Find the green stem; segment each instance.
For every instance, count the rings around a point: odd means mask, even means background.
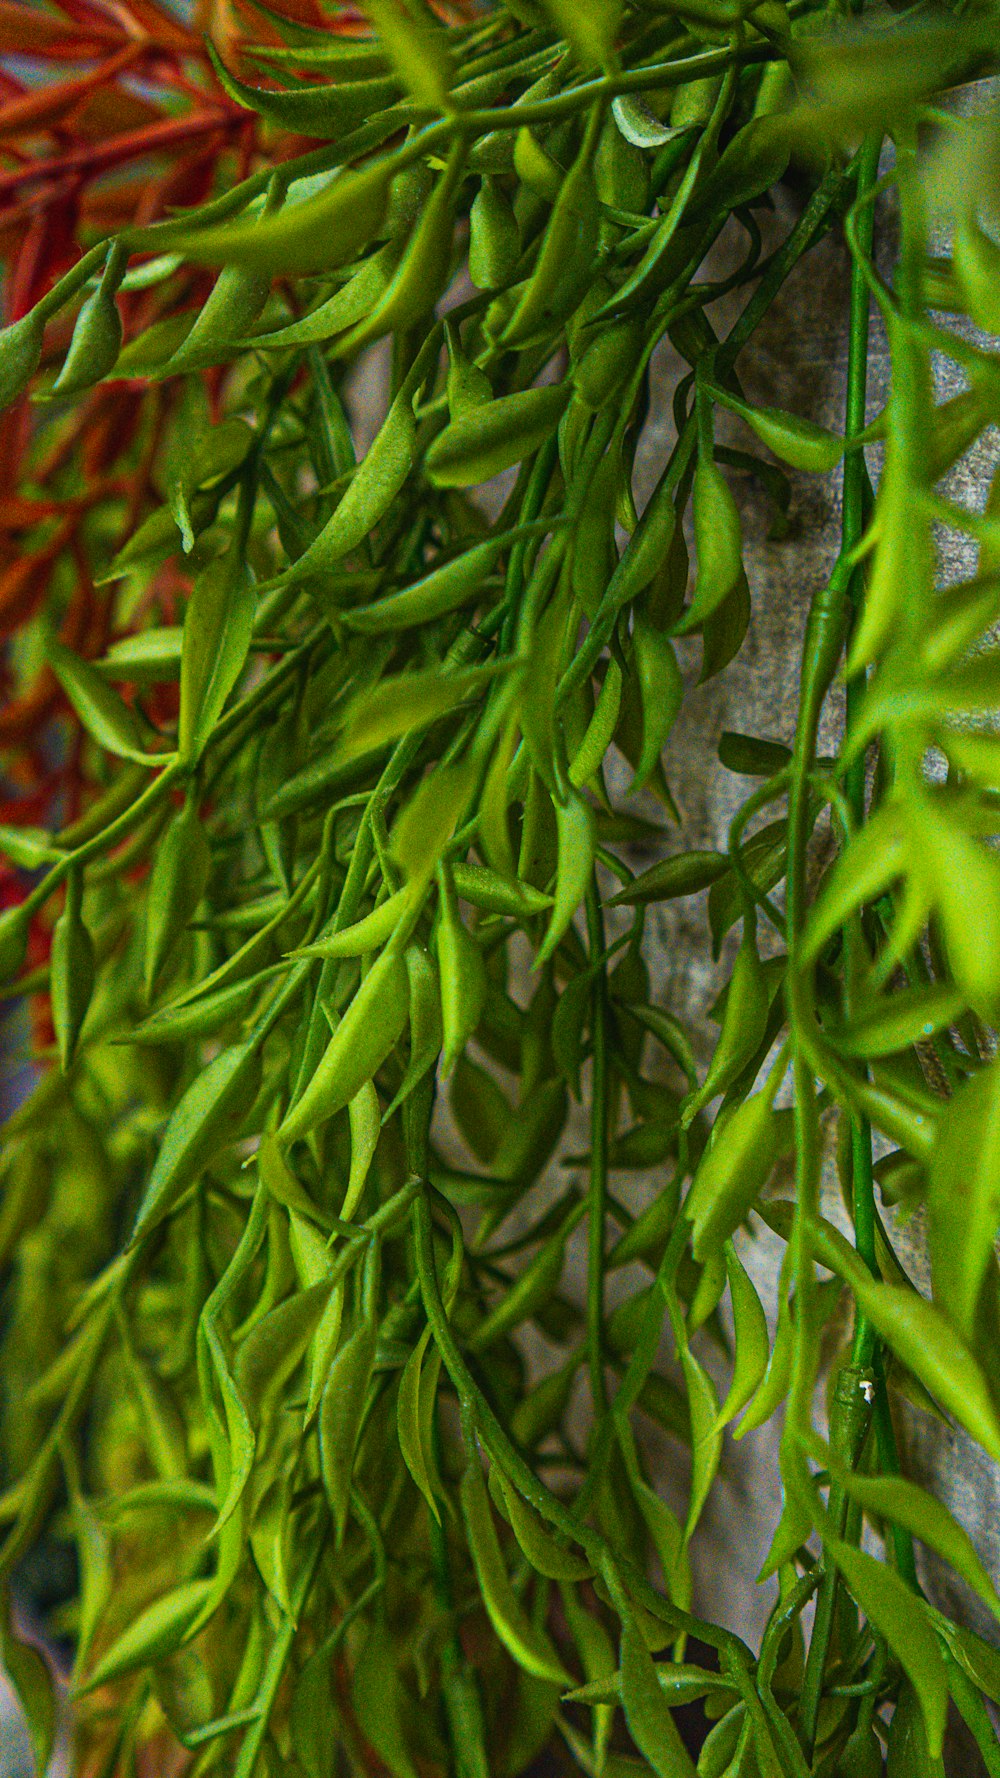
[[[868,200],[877,180],[880,140],[873,136],[862,146],[858,169],[858,207],[854,225],[857,253],[852,262],[850,339],[846,431],[851,438],[865,429],[870,292],[866,268],[873,250],[874,204]],[[876,1247],[876,1216],[870,1123],[863,1117],[854,1117],[851,1126],[851,1172],[855,1246],[874,1278],[880,1279]],[[899,1461],[880,1347],[874,1330],[863,1313],[858,1310],[853,1343],[854,1364],[871,1365],[875,1374],[874,1422],[879,1463],[885,1473],[899,1474]],[[853,549],[864,533],[867,477],[863,448],[858,445],[846,455],[844,470],[842,533],[844,554]],[[860,752],[851,762],[845,779],[845,794],[856,831],[865,819],[866,755]],[[893,1527],[893,1541],[898,1569],[913,1587],[917,1582],[912,1536],[901,1527]],[[859,969],[864,965],[863,938],[858,922],[847,944],[847,973],[848,1008]],[[864,670],[849,677],[846,689],[846,719],[849,732],[867,688]],[[864,596],[864,575],[856,568],[849,583],[849,594],[855,615],[859,614]]]
[[[790,799],[790,855],[788,913],[790,949],[796,946],[805,919],[808,776],[813,766],[819,718],[825,689],[804,685]],[[815,1745],[839,1582],[835,1565],[825,1560],[804,1676],[800,1706],[800,1737],[807,1757],[811,1759]],[[856,262],[852,264],[845,429],[848,439],[863,431],[866,403],[869,318],[868,286]],[[852,1122],[856,1243],[876,1277],[874,1204],[871,1164],[871,1136],[866,1120]],[[841,563],[858,542],[864,523],[864,456],[860,446],[848,451],[844,472]],[[799,1194],[795,1229],[801,1230],[800,1317],[805,1306],[801,1288],[812,1270],[806,1221],[814,1206],[802,1204]],[[858,195],[864,196],[877,171],[879,144],[874,138],[862,148],[857,167]],[[855,1366],[870,1365],[875,1348],[874,1331],[859,1317],[853,1352]],[[864,817],[864,761],[859,776],[848,790],[848,804],[857,825]],[[802,999],[792,1012],[802,1020],[798,1033],[801,1054],[809,1048],[814,1014]],[[847,1504],[840,1490],[831,1488],[829,1510],[837,1536],[843,1535]],[[848,581],[848,594],[856,611],[860,587],[857,572]],[[811,1079],[796,1078],[796,1106],[802,1091],[812,1089]],[[798,1406],[808,1412],[808,1403],[799,1391]],[[855,1463],[861,1450],[845,1453]],[[865,212],[871,225],[873,207],[866,205]],[[800,1322],[805,1335],[808,1325],[807,1316]],[[831,1424],[831,1444],[837,1429]]]
[[[870,292],[858,257],[852,261],[846,428],[848,438],[864,430],[866,414]],[[851,1174],[856,1247],[875,1278],[879,1277],[875,1247],[875,1206],[870,1123],[864,1118],[854,1118],[851,1129]],[[843,481],[842,546],[845,553],[855,548],[864,531],[866,469],[863,448],[858,445],[846,453]],[[858,247],[866,260],[872,255],[874,206],[865,201],[876,180],[881,141],[873,135],[862,147],[858,171],[858,198],[862,205],[857,227]],[[865,810],[866,760],[862,752],[852,761],[846,776],[846,796],[856,831],[863,825]],[[855,1331],[853,1353],[855,1364],[871,1364],[875,1348],[875,1335],[865,1317],[859,1313]],[[846,722],[850,731],[866,688],[866,675],[863,670],[848,679],[846,691]],[[848,590],[855,615],[860,609],[864,595],[864,570],[855,569]],[[858,962],[857,942],[862,942],[859,929],[848,949],[848,974],[853,974]]]
[[[592,877],[586,899],[588,939],[594,976],[591,1001],[592,1055],[588,1255],[587,1330],[589,1368],[595,1418],[605,1410],[607,1403],[604,1369],[603,1341],[604,1331],[605,1237],[608,1170],[608,1100],[607,995],[606,968],[602,960],[605,947],[604,924],[596,877]]]

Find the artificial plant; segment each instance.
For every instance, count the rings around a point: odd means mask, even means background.
[[[181,203],[189,206],[261,165],[261,121],[228,98],[215,76],[203,31],[209,27],[229,55],[235,53],[238,13],[205,3],[196,22],[150,0],[108,5],[101,0],[64,0],[52,10],[11,0],[0,11],[0,242],[5,263],[4,320],[19,321],[86,249],[118,227],[155,221]],[[162,447],[167,410],[183,396],[183,384],[132,380],[93,388],[44,428],[36,427],[26,396],[8,406],[0,419],[0,450],[5,470],[5,495],[0,507],[0,634],[5,642],[0,737],[9,781],[0,800],[0,820],[66,827],[80,814],[92,782],[79,731],[55,748],[49,742],[62,693],[39,651],[37,615],[47,605],[68,644],[89,656],[102,652],[113,629],[143,621],[139,600],[124,610],[117,585],[99,581],[110,551],[128,536],[152,499],[162,497]],[[129,338],[206,299],[213,275],[204,268],[178,265],[175,276],[146,284],[137,267],[120,289],[119,309]],[[306,146],[299,137],[264,126],[270,163]],[[65,310],[48,333],[46,353],[62,355],[72,332],[73,314]],[[0,906],[19,898],[24,889],[15,864],[0,862]],[[31,960],[41,968],[48,955],[49,923],[37,920],[31,932]],[[163,576],[151,596],[157,612],[174,614],[169,580]],[[52,1035],[41,1000],[34,1004],[39,1041]],[[207,368],[205,398],[212,403],[221,370]],[[306,0],[296,11],[307,22],[321,19]],[[256,14],[254,33],[271,28]]]
[[[1000,741],[995,733],[998,512],[957,506],[940,479],[998,415],[998,123],[950,113],[940,90],[995,69],[998,15],[990,4],[879,11],[852,21],[808,2],[521,0],[441,17],[408,0],[369,0],[363,13],[304,24],[260,8],[281,39],[213,61],[234,105],[321,145],[253,172],[185,214],[123,226],[91,247],[0,338],[2,398],[33,394],[31,433],[41,440],[98,387],[170,391],[138,522],[119,548],[100,500],[85,521],[115,599],[112,640],[96,655],[61,638],[58,588],[30,633],[82,727],[87,791],[70,827],[2,830],[26,892],[0,921],[0,954],[12,996],[47,985],[23,963],[32,921],[55,917],[47,983],[56,1042],[34,1093],[6,1126],[1,1240],[6,1263],[4,1584],[43,1535],[75,1545],[79,1583],[60,1620],[73,1642],[76,1771],[517,1775],[538,1760],[607,1777],[801,1778],[939,1772],[950,1697],[995,1774],[1000,1757],[984,1698],[1000,1701],[1000,1663],[990,1645],[934,1608],[919,1586],[913,1539],[952,1564],[996,1616],[1000,1600],[965,1531],[901,1465],[893,1406],[900,1389],[1000,1458],[995,1163],[999,1079],[989,1035],[1000,1013]],[[795,738],[705,735],[705,754],[756,780],[721,853],[685,849],[682,788],[670,791],[670,733],[691,677],[725,670],[751,616],[731,471],[749,469],[782,495],[780,464],[843,476],[842,549],[807,621]],[[735,1421],[742,1434],[782,1411],[783,1509],[766,1566],[778,1596],[759,1651],[695,1613],[688,1554]],[[833,227],[850,245],[844,434],[747,400],[741,378],[758,326],[800,259]],[[707,890],[706,944],[732,964],[707,1069],[676,1010],[650,1000],[646,909]],[[674,391],[676,440],[640,515],[631,488],[654,348],[666,336],[689,367]],[[883,1205],[926,1206],[934,1300],[906,1278],[875,1192],[873,1136]],[[120,288],[159,289],[207,265],[212,294],[122,338]],[[786,1241],[774,1337],[734,1238],[761,1218]],[[44,1663],[5,1627],[3,1649],[45,1765],[54,1715]],[[683,1523],[657,1491],[640,1435],[646,1417],[691,1452]],[[383,341],[384,401],[375,440],[358,460],[349,378]],[[871,301],[882,310],[893,360],[889,405],[865,428]],[[846,677],[847,732],[837,757],[817,757],[818,721],[837,676]],[[941,527],[979,546],[974,579],[939,585]],[[835,1151],[853,1242],[820,1211],[821,1160]],[[876,272],[872,230],[894,202],[900,241],[891,284]],[[552,1171],[574,1099],[589,1122],[588,1154]],[[586,1226],[586,1301],[560,1291],[568,1243]],[[824,1392],[819,1351],[847,1296],[854,1319]],[[703,1358],[731,1324],[731,1383],[721,1404]],[[523,1333],[533,1322],[560,1357],[529,1384]],[[957,361],[968,388],[935,406],[933,354]],[[743,250],[723,282],[701,269],[724,230]],[[764,213],[791,167],[800,201],[787,228]],[[701,1749],[689,1750],[673,1712],[700,1701]],[[715,444],[720,409],[743,423],[742,448]],[[658,1191],[638,1215],[629,1184],[652,1168]],[[743,306],[720,337],[712,305],[735,292]],[[795,1195],[775,1197],[770,1176],[792,1154]],[[863,446],[882,440],[885,464],[873,495]]]

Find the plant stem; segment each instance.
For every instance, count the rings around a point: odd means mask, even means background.
[[[595,1420],[606,1407],[603,1349],[605,1249],[608,1160],[608,1101],[607,996],[604,925],[596,877],[592,877],[586,900],[588,939],[594,976],[591,1000],[592,1062],[591,1095],[591,1149],[589,1199],[587,1329],[589,1368]]]
[[[800,1708],[800,1736],[805,1753],[811,1760],[815,1744],[839,1581],[836,1567],[826,1557],[803,1680]],[[857,260],[853,259],[851,277],[845,430],[848,439],[863,431],[865,420],[869,323],[869,291]],[[855,1240],[859,1251],[876,1278],[874,1198],[871,1159],[871,1133],[866,1119],[851,1119],[852,1176],[854,1183]],[[865,466],[862,446],[849,449],[844,464],[841,551],[842,561],[860,540],[864,521]],[[865,143],[858,158],[857,195],[863,200],[876,176],[880,143],[874,136]],[[863,757],[849,769],[847,792],[849,807],[857,825],[864,819],[865,769]],[[870,1366],[875,1352],[875,1332],[859,1312],[854,1341],[853,1360],[855,1367]],[[841,1489],[830,1486],[829,1513],[836,1535],[843,1536],[847,1503]],[[855,612],[863,595],[863,575],[856,569],[848,582],[848,594]],[[866,256],[872,250],[873,206],[863,205]],[[848,726],[865,685],[849,682],[847,718]],[[796,908],[789,907],[789,927],[797,930],[803,910],[796,899]],[[838,1439],[837,1402],[831,1414],[831,1449]],[[804,852],[802,822],[789,822],[799,829],[797,853]],[[819,710],[811,711],[814,742]],[[861,1451],[843,1453],[853,1465]]]
[[[863,431],[866,416],[867,362],[871,294],[865,268],[873,250],[874,204],[868,200],[876,182],[881,143],[873,136],[863,144],[858,165],[858,215],[854,232],[859,253],[852,262],[850,331],[846,427],[849,438]],[[854,1117],[851,1126],[851,1166],[852,1200],[856,1249],[875,1279],[880,1279],[875,1243],[876,1219],[870,1122],[864,1117]],[[889,1474],[899,1474],[899,1462],[879,1341],[866,1317],[858,1311],[852,1353],[854,1364],[873,1367],[875,1378],[874,1426],[880,1467]],[[844,553],[856,546],[864,530],[867,474],[862,446],[849,451],[844,466],[842,538]],[[845,783],[847,801],[856,829],[864,823],[866,792],[866,756],[862,751],[850,762]],[[893,1541],[898,1569],[911,1585],[917,1586],[912,1536],[902,1528],[893,1526]],[[846,690],[846,724],[849,732],[866,690],[867,676],[864,669],[848,678]],[[863,942],[859,926],[847,954],[847,990],[850,1003]],[[856,617],[864,598],[864,572],[859,566],[850,577],[849,596]]]
[[[870,320],[870,293],[861,263],[852,260],[846,423],[848,438],[863,431],[866,415],[868,341]],[[875,1248],[875,1207],[870,1123],[865,1117],[854,1117],[851,1128],[851,1173],[856,1248],[875,1278],[879,1277]],[[842,546],[845,553],[856,547],[864,528],[866,468],[862,446],[848,450],[843,469]],[[877,176],[881,140],[873,136],[864,143],[859,160],[857,190],[861,206],[858,227],[858,245],[866,259],[871,257],[874,223],[874,205],[866,201]],[[864,823],[867,759],[860,752],[850,765],[846,778],[846,797],[856,829]],[[875,1349],[875,1335],[864,1315],[858,1314],[852,1356],[857,1365],[871,1364]],[[849,677],[846,689],[846,723],[849,731],[865,692],[867,675],[864,670]],[[856,567],[849,583],[849,596],[856,615],[864,598],[864,572]],[[857,963],[857,949],[854,945],[848,946],[848,995],[852,987],[852,962]]]

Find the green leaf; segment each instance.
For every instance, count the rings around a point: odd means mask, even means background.
[[[580,1361],[580,1353],[575,1353],[555,1371],[551,1373],[517,1403],[512,1418],[511,1430],[518,1442],[530,1450],[560,1422],[568,1404]]]
[[[924,799],[910,798],[903,816],[909,823],[912,869],[938,913],[951,968],[973,1009],[986,1021],[994,1024],[1000,1017],[1000,864],[989,847],[979,842],[927,805]]]
[[[997,297],[997,281],[1000,276],[1000,249],[971,216],[960,209],[956,215],[953,254],[954,269],[967,304],[970,318],[988,333],[996,333],[1000,328],[1000,304]]]
[[[371,690],[361,693],[349,705],[337,755],[345,761],[389,744],[414,729],[426,727],[478,695],[496,676],[496,668],[469,669],[462,672],[448,672],[436,666],[385,679]]]
[[[717,1417],[716,1425],[719,1429],[735,1418],[750,1401],[763,1381],[770,1359],[770,1344],[767,1320],[757,1292],[732,1243],[726,1241],[724,1251],[733,1312],[735,1360],[729,1391]]]
[[[742,573],[742,537],[738,511],[727,482],[713,462],[702,461],[696,470],[692,498],[695,538],[698,561],[696,585],[691,605],[672,627],[674,633],[685,634],[701,625],[719,609],[735,587]]]
[[[569,781],[577,789],[589,781],[602,765],[618,724],[623,683],[622,670],[613,657],[608,663],[603,683],[586,730],[570,763]]]
[[[686,1097],[681,1121],[686,1128],[701,1108],[734,1083],[756,1054],[765,1036],[770,1006],[768,983],[757,949],[755,920],[749,910],[744,919],[744,932],[727,988],[720,1035],[702,1086]]]
[[[144,744],[149,734],[133,711],[109,685],[95,667],[55,640],[50,640],[47,645],[48,658],[66,694],[87,731],[100,747],[120,757],[148,764],[160,763],[159,759],[152,757]]]
[[[614,1710],[618,1700],[618,1681],[614,1651],[610,1639],[597,1617],[583,1607],[573,1589],[564,1585],[560,1590],[567,1622],[588,1683],[583,1689],[601,1693],[593,1702],[593,1755],[595,1778],[602,1778],[614,1721]],[[610,1696],[605,1692],[609,1684],[613,1688]],[[580,1696],[579,1689],[569,1697]]]
[[[355,1664],[352,1686],[354,1708],[363,1734],[393,1778],[419,1778],[404,1735],[400,1709],[400,1687],[398,1675],[398,1651],[381,1617],[377,1617]]]
[[[351,479],[349,487],[327,523],[306,550],[286,569],[286,578],[292,582],[329,571],[362,543],[401,491],[416,458],[416,431],[411,396],[404,386],[391,405],[382,426]]]
[[[95,974],[95,956],[92,938],[82,918],[79,905],[79,889],[71,880],[64,910],[57,920],[53,931],[51,955],[51,994],[52,1014],[63,1071],[67,1072],[73,1061],[94,988]]]
[[[400,95],[399,83],[394,77],[365,79],[312,85],[300,84],[283,88],[261,88],[240,80],[227,69],[209,40],[208,52],[220,84],[235,102],[281,128],[333,140],[351,131],[375,110],[391,107]]]
[[[518,224],[511,204],[498,180],[485,176],[470,209],[469,228],[469,274],[472,282],[479,290],[494,290],[508,285],[512,280],[520,252]]]
[[[487,981],[482,952],[459,915],[451,873],[442,867],[438,872],[441,901],[436,938],[437,957],[440,983],[443,1044],[443,1067],[445,1074],[450,1073],[481,1018],[486,997]]]
[[[823,880],[820,891],[810,912],[802,942],[804,962],[817,958],[827,942],[856,909],[874,900],[907,869],[907,850],[904,828],[899,809],[890,805],[876,811],[837,859]]]
[[[452,75],[451,58],[446,34],[431,23],[429,15],[416,16],[402,0],[363,0],[363,9],[374,26],[395,70],[418,104],[442,113],[448,109]]]
[[[896,991],[870,1007],[861,1006],[847,1026],[830,1026],[826,1033],[828,1039],[842,1054],[867,1059],[890,1055],[929,1038],[937,1031],[954,1023],[966,1008],[966,997],[961,990],[943,983],[920,988]]]
[[[722,1450],[722,1433],[719,1423],[720,1413],[718,1400],[713,1383],[702,1365],[691,1351],[686,1339],[681,1339],[680,1356],[687,1394],[691,1428],[692,1472],[688,1512],[684,1530],[685,1542],[689,1541],[699,1521],[717,1472]]]
[[[571,792],[564,802],[557,802],[555,807],[557,835],[557,869],[554,904],[546,934],[535,961],[535,969],[540,968],[554,952],[569,928],[571,920],[582,902],[591,880],[596,839],[593,812],[579,794]]]
[[[943,1623],[938,1625],[950,1651],[979,1690],[995,1703],[1000,1704],[1000,1658],[994,1648],[969,1628]]]
[[[440,1524],[440,1513],[435,1492],[442,1485],[437,1477],[429,1434],[440,1368],[440,1356],[436,1347],[427,1361],[426,1355],[432,1332],[428,1325],[412,1351],[402,1371],[398,1388],[396,1418],[400,1450],[407,1468],[435,1520]]]
[[[691,1576],[687,1555],[685,1534],[674,1512],[646,1480],[642,1472],[634,1434],[624,1415],[616,1414],[616,1436],[629,1488],[644,1521],[662,1570],[669,1596],[684,1608],[691,1603]]]
[[[693,1225],[692,1247],[696,1258],[703,1261],[735,1232],[761,1194],[780,1151],[783,1134],[782,1125],[772,1106],[777,1082],[716,1119],[710,1140],[697,1167],[684,1210]]]
[[[238,1393],[252,1422],[258,1422],[269,1397],[280,1390],[297,1369],[328,1303],[331,1289],[324,1280],[286,1298],[257,1320],[237,1349],[233,1378]]]
[[[40,362],[45,330],[45,317],[37,305],[29,313],[0,331],[0,411],[7,409],[27,387]]]
[[[328,1638],[309,1657],[298,1676],[289,1713],[289,1722],[293,1750],[307,1778],[333,1778],[337,1751],[335,1735],[331,1732],[337,1720],[333,1691],[331,1651]]]
[[[122,321],[113,291],[102,278],[101,284],[85,300],[78,313],[66,358],[52,387],[53,396],[74,396],[88,389],[113,372],[122,343]]]
[[[1000,1461],[1000,1424],[986,1377],[971,1349],[941,1311],[914,1291],[895,1285],[875,1282],[848,1242],[828,1224],[814,1224],[813,1240],[818,1258],[849,1283],[858,1305],[892,1349],[934,1397],[996,1461]]]
[[[270,968],[174,1006],[168,1006],[140,1023],[130,1032],[129,1041],[138,1044],[157,1045],[161,1043],[177,1043],[214,1034],[245,1012],[250,1004],[277,972],[276,968]]]
[[[189,801],[168,827],[159,844],[151,874],[146,913],[145,954],[145,983],[148,999],[151,995],[163,966],[199,904],[208,880],[211,864],[211,853],[194,801]]]
[[[637,1628],[630,1620],[623,1627],[621,1642],[621,1697],[630,1733],[640,1751],[659,1778],[694,1778],[694,1767],[677,1730],[669,1705],[658,1681],[656,1669]]]
[[[225,1422],[224,1438],[218,1440],[218,1453],[212,1451],[220,1498],[213,1532],[219,1532],[234,1515],[249,1482],[256,1453],[256,1440],[249,1413],[230,1369],[220,1336],[207,1304],[199,1323],[199,1336],[205,1340],[222,1399]],[[224,1278],[228,1288],[233,1272],[241,1269],[235,1259]]]
[[[374,1323],[365,1321],[355,1330],[334,1358],[324,1387],[319,1414],[320,1459],[324,1486],[334,1519],[339,1544],[343,1538],[348,1516],[356,1448],[362,1425],[366,1397],[373,1370],[378,1329]]]
[[[193,762],[200,756],[245,665],[251,640],[256,603],[252,580],[246,566],[228,552],[210,564],[197,579],[185,615],[182,645],[178,746],[182,757]]]
[[[79,1678],[88,1660],[92,1642],[113,1592],[114,1580],[111,1539],[105,1522],[93,1503],[79,1492],[74,1481],[70,1488],[74,1539],[80,1574],[80,1617],[74,1661],[74,1681]]]
[[[98,1660],[85,1683],[77,1689],[81,1695],[94,1691],[162,1658],[182,1645],[186,1635],[215,1584],[208,1578],[184,1583],[156,1600],[142,1611],[135,1620]]]
[[[608,906],[643,906],[653,902],[667,900],[700,892],[726,874],[731,869],[729,859],[722,853],[706,851],[692,851],[669,858],[645,871],[623,890],[610,899]]]
[[[467,758],[457,765],[440,764],[423,778],[393,824],[390,840],[392,856],[400,871],[413,885],[426,886],[442,858],[474,792],[477,774],[475,758]]]
[[[56,1700],[52,1676],[48,1665],[37,1649],[16,1636],[11,1627],[6,1585],[0,1603],[0,1652],[6,1677],[9,1681],[24,1713],[30,1737],[36,1772],[41,1776],[48,1772],[56,1735]]]
[[[788,165],[794,140],[786,118],[781,112],[754,116],[729,141],[717,164],[695,190],[692,207],[700,215],[710,215],[720,209],[732,211],[751,202],[780,181]],[[783,10],[778,13],[782,34],[788,30],[788,15]]]
[[[222,268],[208,297],[190,330],[163,368],[161,375],[169,376],[196,371],[231,360],[239,352],[241,342],[263,310],[270,292],[270,278],[266,274],[243,266],[230,265]]]
[[[157,239],[181,250],[189,260],[210,265],[234,264],[268,275],[311,275],[353,260],[380,229],[385,216],[395,166],[390,158],[339,171],[323,191],[260,220],[254,217],[209,226],[173,225]],[[143,245],[142,231],[136,231],[135,246]]]
[[[103,657],[94,663],[95,668],[110,679],[134,682],[138,684],[172,683],[180,678],[183,630],[180,625],[151,628],[123,637],[111,645]]]
[[[583,69],[606,68],[611,58],[622,15],[620,0],[541,0],[544,8],[556,29],[570,44]]]
[[[361,919],[313,942],[297,951],[294,955],[334,959],[358,957],[383,948],[414,901],[410,885],[392,894]]]
[[[580,1208],[575,1207],[565,1225],[544,1243],[528,1265],[521,1271],[496,1304],[477,1324],[468,1341],[471,1351],[482,1351],[531,1317],[541,1305],[548,1302],[556,1289],[563,1269],[566,1240],[572,1223],[579,1220]]]
[[[495,566],[507,540],[501,536],[476,545],[399,592],[389,594],[372,604],[357,606],[342,613],[341,620],[347,628],[370,634],[395,633],[409,627],[431,622],[465,605],[483,599],[486,579]]]
[[[735,403],[730,398],[726,402],[741,416],[773,454],[796,469],[820,473],[832,471],[843,458],[845,447],[845,439],[807,419],[772,407],[751,407]]]
[[[718,754],[721,763],[732,772],[748,776],[768,778],[782,771],[790,764],[792,757],[791,750],[783,744],[725,730],[719,739]]]
[[[522,147],[533,147],[533,158],[542,171],[541,187],[546,184],[546,172],[553,177],[552,208],[533,269],[522,288],[501,336],[505,345],[518,345],[532,340],[542,330],[550,328],[576,306],[581,286],[590,281],[599,230],[599,212],[593,176],[591,134],[586,131],[572,166],[564,176],[558,164],[536,143],[528,130],[520,130],[515,142],[515,168],[520,170]]]
[[[400,245],[393,239],[361,261],[357,271],[329,297],[322,301],[297,320],[255,335],[247,344],[264,351],[281,351],[293,346],[307,346],[333,339],[370,315],[387,293],[400,259]]]
[[[941,1502],[916,1484],[898,1476],[871,1476],[846,1470],[831,1461],[832,1472],[848,1496],[870,1514],[889,1520],[905,1529],[949,1563],[983,1601],[994,1616],[1000,1618],[1000,1597],[968,1534]]]
[[[62,854],[52,835],[44,829],[30,826],[15,826],[0,824],[0,852],[17,868],[30,871],[37,870],[58,860]]]
[[[588,1562],[556,1542],[533,1507],[522,1497],[501,1470],[493,1470],[490,1475],[496,1474],[506,1513],[519,1546],[532,1567],[541,1575],[557,1581],[578,1581],[591,1575],[593,1571]]]
[[[528,390],[500,397],[483,407],[472,410],[451,421],[432,443],[424,460],[430,482],[439,487],[472,487],[487,481],[533,453],[554,431],[572,392],[569,383]]]
[[[995,1281],[994,1249],[1000,1218],[1000,1066],[995,1062],[965,1083],[942,1109],[928,1172],[928,1237],[935,1299],[967,1340],[975,1342],[981,1297],[989,1278]]]
[[[663,123],[646,105],[640,95],[625,93],[612,100],[612,112],[616,123],[626,141],[640,149],[650,149],[660,147],[680,133],[679,127]]]
[[[746,573],[741,569],[734,585],[720,605],[707,616],[701,626],[703,648],[701,669],[697,683],[704,684],[722,672],[737,655],[747,634],[752,614],[752,602]]]
[[[464,1472],[461,1485],[461,1499],[469,1548],[486,1611],[497,1635],[517,1664],[539,1678],[549,1680],[565,1688],[573,1684],[548,1636],[527,1617],[507,1574],[491,1513],[487,1491],[478,1457],[474,1455]]]
[[[523,921],[547,912],[553,905],[553,897],[519,880],[510,881],[487,867],[475,864],[455,862],[452,866],[452,877],[457,897],[488,913],[508,916]]]
[[[646,620],[638,616],[633,627],[633,647],[642,703],[642,748],[631,793],[645,786],[659,764],[661,753],[680,710],[684,691],[683,677],[671,642]]]
[[[918,1694],[912,1684],[905,1681],[898,1698],[889,1730],[885,1771],[887,1778],[946,1778],[945,1768],[940,1754],[933,1756],[928,1748],[925,1723]],[[876,1751],[879,1776],[882,1768],[881,1753]]]
[[[223,1145],[251,1100],[258,1067],[257,1046],[251,1040],[225,1049],[204,1068],[177,1103],[168,1120],[152,1172],[137,1215],[130,1246],[145,1236],[168,1214],[217,1149]]]
[[[410,1053],[405,1074],[396,1095],[384,1114],[384,1121],[388,1121],[437,1059],[442,1046],[443,1036],[441,1013],[440,983],[433,960],[422,946],[414,944],[407,947],[405,957],[409,986],[409,1011]]]
[[[552,1022],[550,1038],[554,1060],[566,1079],[575,1097],[579,1100],[581,1096],[580,1072],[584,1054],[584,1042],[590,1015],[594,986],[595,971],[589,971],[572,976],[559,998]]]
[[[947,1674],[934,1635],[918,1599],[894,1571],[871,1556],[836,1539],[827,1539],[824,1543],[870,1623],[883,1636],[910,1679],[921,1705],[929,1750],[934,1758],[941,1753],[948,1705]]]
[[[966,67],[974,66],[988,38],[986,19],[962,22],[922,18],[895,22],[891,34],[868,25],[843,33],[822,32],[796,43],[794,61],[797,76],[810,98],[792,118],[813,138],[820,129],[835,140],[852,139],[868,130],[883,130],[910,113],[914,105],[958,81]]]
[[[375,1074],[396,1043],[406,1023],[409,1002],[408,977],[403,955],[391,948],[383,952],[367,974],[336,1029],[319,1064],[300,1098],[290,1108],[277,1133],[282,1142],[294,1142],[347,1105]]]

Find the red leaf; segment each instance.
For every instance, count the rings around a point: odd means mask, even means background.
[[[106,18],[95,17],[84,30],[68,33],[59,18],[35,5],[22,4],[20,0],[0,0],[0,51],[64,59],[83,60],[92,59],[107,43],[120,44],[124,34]]]
[[[118,53],[107,58],[97,70],[74,79],[26,92],[0,106],[0,140],[47,130],[62,122],[91,91],[103,85],[120,71],[137,60],[141,52],[140,45],[129,45]]]
[[[88,95],[71,120],[74,134],[87,140],[105,140],[118,134],[135,133],[165,120],[162,111],[144,99],[115,85],[100,88]]]

